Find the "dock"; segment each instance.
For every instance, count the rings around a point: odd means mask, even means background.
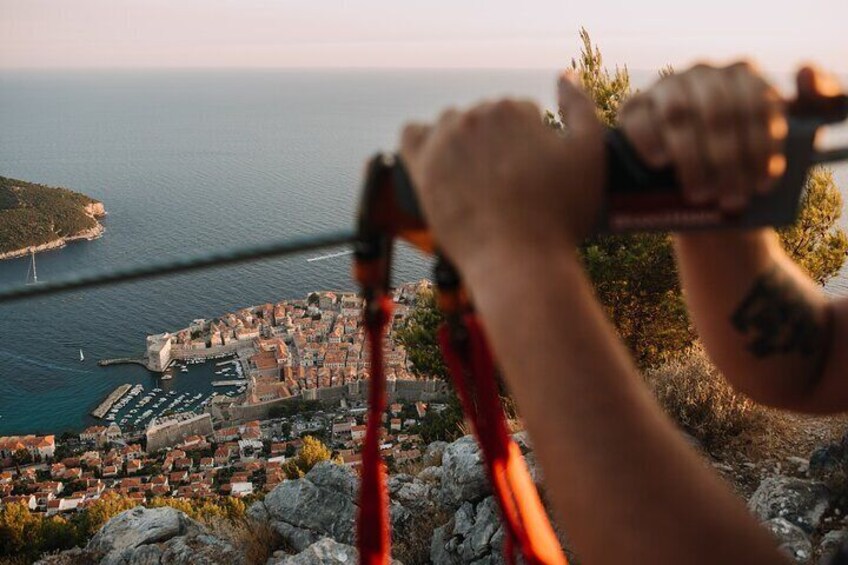
[[[118,387],[111,393],[107,397],[95,410],[91,412],[91,415],[99,419],[101,419],[108,413],[112,406],[132,388],[132,384],[123,384]]]
[[[213,387],[234,386],[246,386],[249,382],[246,380],[222,380],[218,381],[213,381],[212,384]]]

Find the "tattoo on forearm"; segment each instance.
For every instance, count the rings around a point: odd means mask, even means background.
[[[828,323],[817,320],[815,309],[798,289],[790,277],[781,272],[780,268],[775,267],[756,279],[755,284],[732,316],[731,321],[736,330],[749,338],[748,350],[759,359],[779,354],[791,354],[796,353],[808,359],[818,366],[823,359],[830,339]]]

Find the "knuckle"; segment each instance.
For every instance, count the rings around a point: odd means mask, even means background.
[[[498,101],[494,103],[492,110],[495,115],[501,116],[505,116],[510,115],[516,112],[517,106],[516,102],[511,99],[505,98]]]
[[[706,127],[712,130],[723,133],[727,131],[731,128],[733,121],[733,117],[727,109],[720,104],[708,104],[704,109],[703,116],[703,120]]]
[[[463,113],[459,116],[458,123],[459,127],[463,129],[470,129],[475,127],[479,123],[481,115],[480,112],[475,109]]]
[[[688,100],[684,96],[672,95],[658,103],[657,110],[660,119],[667,124],[674,126],[682,125],[690,121],[692,113],[692,109]]]
[[[450,107],[442,111],[438,119],[439,122],[445,122],[453,118],[457,113],[456,108]]]
[[[406,124],[403,128],[401,134],[401,144],[405,146],[410,144],[412,141],[418,137],[420,131],[420,127],[416,124]]]

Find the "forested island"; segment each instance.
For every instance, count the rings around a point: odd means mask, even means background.
[[[85,195],[63,188],[46,186],[0,176],[0,260],[18,257],[30,253],[61,247],[73,240],[98,238],[104,231],[98,219],[106,214],[102,203]]]

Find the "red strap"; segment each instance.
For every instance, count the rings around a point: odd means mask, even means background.
[[[567,563],[517,444],[509,436],[496,385],[495,366],[482,328],[474,314],[467,314],[463,319],[468,336],[466,351],[459,351],[448,326],[440,328],[439,339],[443,354],[466,415],[470,419],[482,451],[493,490],[500,507],[506,530],[504,551],[507,563],[515,563],[514,547],[520,550],[526,563],[533,565],[563,565]]]
[[[381,296],[376,304],[370,306],[377,308],[376,315],[366,316],[365,325],[370,348],[371,370],[369,385],[369,404],[360,490],[358,525],[358,542],[361,565],[388,565],[390,561],[391,546],[388,496],[386,485],[386,470],[380,456],[379,448],[382,417],[386,407],[384,370],[383,363],[383,340],[388,322],[391,318],[393,303],[389,297]]]

